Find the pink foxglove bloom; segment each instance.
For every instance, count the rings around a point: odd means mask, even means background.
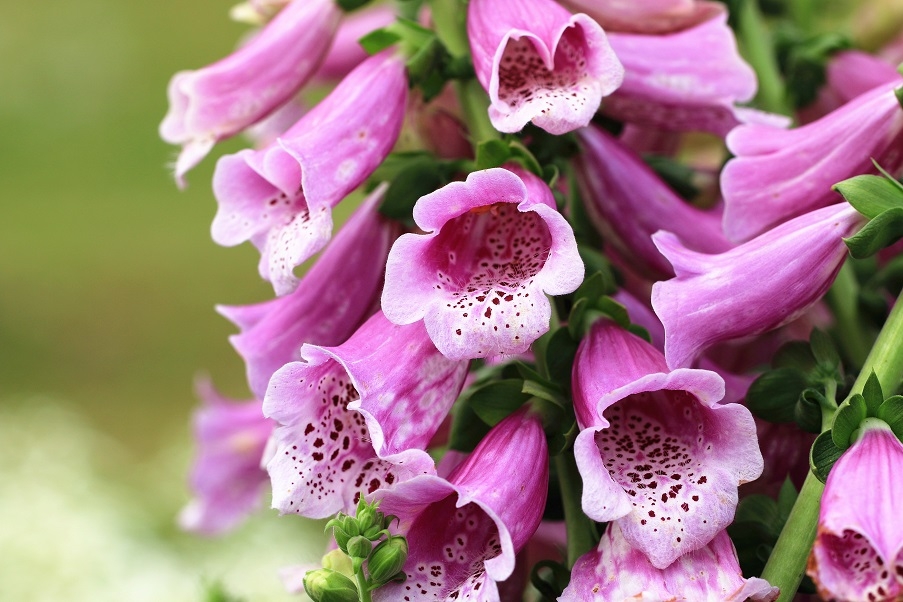
[[[687,249],[672,233],[660,232],[654,236],[655,244],[674,266],[676,277],[653,285],[652,306],[666,328],[665,354],[670,367],[688,367],[701,351],[718,342],[762,334],[792,321],[814,305],[828,290],[847,255],[847,249],[842,239],[855,233],[866,219],[845,202],[805,214],[781,225],[750,241],[721,254],[707,255]]]
[[[307,362],[293,362],[278,370],[271,380],[263,405],[264,414],[280,423],[273,435],[277,449],[267,466],[273,485],[273,506],[283,513],[294,513],[313,518],[324,518],[339,511],[352,512],[361,493],[371,493],[381,487],[391,486],[420,473],[435,473],[434,462],[424,450],[462,389],[468,363],[448,360],[436,350],[421,324],[397,327],[378,312],[344,343],[337,347],[303,346],[300,354]]]
[[[708,20],[725,11],[723,4],[706,0],[632,0],[628,2],[622,2],[606,0],[565,0],[561,3],[575,11],[586,13],[603,27],[614,32],[628,32],[654,34],[670,33],[688,28]]]
[[[274,372],[288,362],[301,360],[299,351],[303,343],[327,346],[342,344],[371,315],[379,300],[385,263],[391,245],[399,233],[397,224],[382,217],[377,210],[386,186],[380,186],[348,221],[303,278],[300,286],[292,293],[266,302],[248,306],[218,306],[217,310],[240,328],[241,333],[230,337],[230,342],[245,361],[250,388],[261,400],[264,396],[270,379]]]
[[[601,27],[584,14],[573,15],[552,0],[471,0],[468,9],[468,33],[477,78],[490,95],[489,117],[494,127],[502,132],[518,132],[529,122],[553,134],[563,134],[587,125],[597,110],[603,97],[614,91],[621,83],[624,72]]]
[[[731,245],[721,234],[721,214],[696,209],[676,195],[636,154],[599,128],[589,127],[580,131],[579,136],[583,152],[576,158],[578,179],[586,208],[593,222],[622,259],[639,272],[656,279],[673,276],[673,269],[652,242],[652,234],[661,229],[669,229],[677,235],[689,246],[699,251],[715,253],[727,250]]]
[[[497,168],[471,173],[464,182],[454,182],[418,200],[413,211],[414,222],[427,234],[404,234],[395,242],[388,258],[381,307],[390,321],[405,325],[421,320],[441,353],[454,360],[525,352],[533,341],[548,330],[551,308],[545,294],[558,295],[575,291],[583,279],[584,270],[570,225],[557,211],[550,189],[538,178],[526,172]]]
[[[171,80],[168,91],[170,108],[160,127],[161,138],[170,143],[184,145],[175,167],[176,180],[182,185],[185,173],[203,159],[216,142],[235,134],[259,120],[289,100],[312,75],[325,55],[341,17],[341,11],[333,0],[303,0],[289,3],[275,18],[248,43],[230,56],[201,70],[179,72]]]
[[[755,114],[735,108],[735,103],[749,100],[754,96],[757,86],[754,70],[739,56],[733,32],[727,24],[726,13],[686,30],[666,35],[651,35],[610,33],[609,37],[612,47],[625,66],[624,84],[606,100],[603,109],[605,113],[625,122],[642,124],[674,131],[707,131],[723,136],[742,121]]]
[[[246,150],[220,158],[214,174],[213,188],[220,206],[212,226],[213,239],[218,243],[229,247],[250,239],[261,250],[260,274],[273,284],[278,295],[291,292],[298,282],[292,270],[328,243],[332,230],[331,209],[366,179],[388,154],[398,137],[403,120],[407,94],[407,83],[403,59],[387,51],[368,59],[348,75],[330,94],[271,145],[261,150]]]
[[[574,407],[581,430],[574,443],[574,452],[583,482],[582,510],[595,521],[616,521],[628,542],[647,556],[653,567],[665,568],[681,556],[705,545],[732,522],[737,501],[737,485],[756,479],[764,469],[756,438],[755,424],[749,410],[738,404],[721,404],[725,382],[713,371],[690,369],[669,370],[660,351],[609,320],[596,321],[578,349],[573,368]]]
[[[849,50],[838,53],[830,59],[825,70],[826,84],[820,92],[817,101],[800,111],[800,122],[807,123],[824,116],[857,97],[879,86],[900,80],[900,74],[892,64],[882,59],[864,52],[855,50]]]
[[[275,424],[263,416],[260,401],[238,402],[222,397],[208,381],[198,382],[197,391],[204,405],[194,415],[194,428],[198,449],[191,476],[191,487],[196,497],[180,512],[179,521],[182,528],[208,535],[217,535],[234,528],[250,514],[260,508],[263,495],[269,480],[262,463],[266,445]]]
[[[343,78],[369,56],[358,41],[369,33],[388,25],[396,19],[392,6],[381,4],[368,6],[363,9],[351,13],[344,17],[333,39],[328,53],[314,76],[315,80],[338,80]]]
[[[527,543],[540,523],[546,499],[548,483],[548,461],[545,437],[539,420],[520,410],[495,426],[468,458],[445,479],[431,475],[418,476],[390,490],[379,490],[373,497],[381,500],[380,511],[400,518],[400,531],[408,538],[409,556],[403,569],[407,576],[405,583],[391,583],[373,592],[374,602],[411,602],[425,600],[449,602],[464,600],[500,600],[496,582],[509,578],[515,567],[515,556]]]
[[[824,600],[868,600],[889,601],[903,598],[903,507],[903,483],[899,480],[903,466],[903,446],[885,422],[872,418],[864,421],[860,438],[843,454],[830,471],[822,498],[817,534],[808,570]]]
[[[572,571],[571,582],[558,600],[562,602],[612,602],[617,601],[658,602],[662,601],[711,602],[769,602],[777,599],[780,591],[761,578],[745,579],[742,574],[734,547],[726,532],[721,531],[706,545],[682,556],[665,568],[658,568],[652,565],[643,554],[624,537],[618,523],[611,523],[597,549],[586,554],[577,561]]]
[[[758,125],[746,125],[733,130],[727,138],[728,147],[734,155],[722,172],[721,183],[726,205],[723,229],[730,240],[743,241],[796,216],[841,201],[841,197],[831,189],[834,184],[859,174],[874,172],[872,158],[892,173],[903,165],[903,112],[892,88],[903,83],[898,77],[896,82],[880,86],[859,97],[819,120],[791,130]]]

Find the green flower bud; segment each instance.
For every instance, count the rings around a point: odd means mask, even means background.
[[[352,580],[340,573],[327,569],[319,569],[308,572],[305,576],[303,582],[306,593],[315,602],[359,602],[359,596],[357,588]]]
[[[406,539],[400,536],[392,536],[381,542],[373,551],[367,563],[371,581],[378,587],[392,580],[402,569],[407,559],[408,553],[408,545]]]
[[[342,551],[347,553],[347,542],[353,537],[357,536],[361,533],[358,522],[355,518],[340,513],[336,518],[332,519],[327,523],[326,528],[333,527],[333,535],[337,544]]]
[[[323,568],[329,569],[341,573],[350,578],[354,577],[353,569],[351,560],[348,555],[339,550],[335,549],[330,551],[322,557],[321,563]]]
[[[352,559],[357,558],[365,559],[369,556],[373,548],[371,541],[365,537],[359,535],[349,539],[347,543],[347,553]]]

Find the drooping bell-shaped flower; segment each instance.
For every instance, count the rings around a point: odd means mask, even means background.
[[[672,131],[706,131],[723,136],[742,121],[754,118],[755,113],[735,107],[736,103],[750,100],[756,92],[757,84],[754,71],[739,55],[733,32],[727,24],[726,12],[686,30],[663,35],[609,33],[611,46],[624,65],[625,73],[623,85],[605,101],[603,111],[618,120],[652,126]]]
[[[263,405],[264,414],[280,423],[272,434],[277,448],[267,467],[273,485],[273,506],[283,513],[294,513],[313,518],[323,518],[339,511],[352,512],[360,496],[398,483],[417,474],[435,472],[433,461],[424,450],[462,388],[468,363],[448,360],[436,350],[421,324],[394,326],[379,311],[343,344],[337,347],[303,346],[300,354],[307,362],[293,362],[278,370],[271,380]]]
[[[783,224],[746,243],[720,254],[708,255],[689,250],[672,234],[662,231],[654,236],[655,244],[674,266],[676,277],[652,286],[652,306],[664,325],[666,334],[665,353],[669,367],[688,367],[701,351],[718,342],[761,334],[794,320],[815,304],[829,288],[847,255],[847,249],[842,239],[851,235],[866,221],[847,202],[810,212]]]
[[[721,233],[721,214],[695,208],[676,195],[636,154],[599,128],[589,127],[579,131],[580,143],[583,151],[576,159],[578,181],[586,208],[594,224],[603,234],[606,242],[613,245],[618,255],[636,270],[654,279],[666,278],[674,274],[671,266],[654,245],[652,235],[660,229],[669,229],[690,247],[699,251],[715,253],[727,250],[731,246]]]
[[[258,304],[246,306],[218,306],[217,310],[240,328],[241,332],[230,337],[230,341],[245,362],[251,391],[261,399],[274,372],[288,362],[301,360],[299,349],[305,343],[327,346],[334,346],[344,342],[372,313],[378,302],[386,259],[391,245],[399,233],[398,224],[380,216],[377,209],[386,187],[382,185],[370,196],[347,222],[304,276],[298,288],[290,294]]]
[[[395,11],[390,5],[382,4],[371,4],[360,10],[352,12],[344,17],[333,39],[329,50],[313,78],[317,81],[335,81],[344,77],[369,56],[358,41],[364,36],[391,23],[395,20]]]
[[[761,578],[744,579],[736,553],[728,534],[722,530],[706,545],[682,556],[665,568],[657,568],[650,563],[643,553],[627,540],[616,522],[609,525],[597,549],[579,557],[572,571],[570,583],[558,600],[562,602],[666,601],[705,602],[769,602],[777,599],[780,591]]]
[[[654,34],[663,34],[682,30],[706,21],[725,11],[724,4],[707,0],[632,0],[628,2],[619,2],[607,0],[563,0],[562,4],[574,11],[586,13],[608,31]]]
[[[763,470],[763,461],[757,445],[755,425],[748,409],[738,404],[721,404],[725,383],[714,371],[687,369],[669,370],[660,351],[607,319],[598,320],[581,343],[574,362],[573,381],[574,406],[580,431],[575,441],[574,452],[583,482],[582,508],[589,517],[598,521],[617,521],[629,544],[644,553],[655,567],[663,569],[682,556],[705,545],[732,522],[737,502],[737,485],[756,479]]]
[[[524,171],[497,168],[471,173],[464,182],[454,182],[418,200],[413,211],[414,221],[426,234],[404,234],[393,244],[387,263],[382,308],[389,320],[401,325],[423,320],[432,340],[445,356],[456,359],[523,353],[535,339],[548,330],[551,308],[545,294],[558,295],[573,292],[582,282],[584,271],[570,224],[557,212],[551,191],[542,180]]]
[[[835,184],[856,175],[875,172],[872,159],[893,173],[903,165],[903,111],[894,93],[894,87],[903,84],[903,79],[880,86],[848,103],[817,121],[789,130],[751,124],[736,128],[727,138],[728,149],[736,156],[728,162],[722,172],[721,185],[725,200],[724,229],[728,239],[745,241],[791,218],[840,201],[841,197],[830,188]]]
[[[903,483],[899,480],[903,465],[903,446],[885,422],[869,417],[863,423],[860,438],[843,454],[830,471],[822,498],[816,540],[809,560],[808,573],[814,580],[822,597],[830,601],[861,600],[891,601],[903,598],[903,506]]]
[[[233,135],[261,119],[290,99],[314,73],[328,49],[341,17],[341,12],[334,0],[304,0],[290,3],[248,43],[228,57],[200,70],[178,72],[171,80],[168,91],[170,108],[160,127],[160,135],[167,142],[184,146],[175,165],[175,177],[183,185],[184,174],[204,158],[216,142]]]
[[[470,0],[468,7],[468,34],[477,78],[490,97],[489,118],[498,131],[511,133],[519,131],[529,122],[553,134],[563,134],[587,125],[597,110],[602,99],[618,87],[623,79],[623,67],[613,52],[601,27],[584,14],[573,15],[553,0]]]
[[[448,602],[464,600],[500,600],[496,582],[508,579],[515,567],[515,555],[524,547],[539,525],[545,505],[548,483],[548,453],[542,426],[538,419],[522,410],[510,416],[493,428],[467,459],[445,479],[432,475],[417,476],[390,490],[378,490],[373,498],[381,500],[380,511],[400,518],[399,530],[407,539],[410,553],[403,569],[407,576],[403,583],[391,583],[373,592],[374,602],[410,602],[424,600]]]
[[[197,384],[197,393],[204,405],[194,415],[194,433],[198,448],[190,479],[191,488],[195,496],[179,515],[179,523],[182,528],[208,535],[217,535],[232,529],[261,506],[262,497],[269,480],[262,464],[265,448],[275,424],[262,415],[260,400],[240,402],[224,398],[207,380]]]
[[[328,243],[332,230],[331,209],[366,179],[388,154],[398,137],[403,120],[407,93],[407,84],[403,58],[386,51],[366,60],[347,76],[330,94],[271,145],[261,150],[246,150],[220,158],[214,174],[213,185],[219,208],[212,225],[212,236],[217,243],[228,246],[251,240],[261,251],[260,274],[271,282],[279,295],[291,292],[297,283],[292,270]]]

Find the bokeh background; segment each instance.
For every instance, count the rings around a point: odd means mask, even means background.
[[[272,291],[256,276],[257,253],[248,245],[228,250],[212,244],[208,229],[216,207],[209,184],[216,155],[242,148],[242,140],[228,141],[189,176],[189,190],[178,193],[166,169],[176,152],[157,139],[157,127],[166,110],[165,85],[176,70],[201,67],[229,53],[247,27],[228,21],[229,0],[157,0],[153,2],[47,0],[11,3],[0,22],[0,278],[0,601],[203,601],[205,584],[220,582],[231,594],[253,601],[289,600],[275,574],[280,567],[317,560],[322,526],[265,511],[228,537],[211,541],[178,532],[174,517],[188,498],[185,477],[192,452],[189,422],[195,403],[191,386],[197,374],[206,372],[227,395],[247,397],[243,366],[225,339],[235,329],[212,310],[215,303],[242,304],[268,299]],[[875,47],[900,26],[903,2],[843,0],[841,26],[862,45]]]

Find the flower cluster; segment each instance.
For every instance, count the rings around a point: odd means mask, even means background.
[[[824,84],[812,89],[794,128],[786,106],[757,104],[757,75],[774,63],[750,65],[738,52],[736,20],[746,48],[756,43],[757,12],[728,15],[726,5],[706,0],[400,0],[391,5],[360,0],[252,0],[232,13],[260,26],[235,53],[208,67],[173,76],[161,136],[183,147],[174,167],[177,183],[222,139],[244,132],[254,146],[217,159],[212,240],[227,247],[249,241],[260,251],[259,271],[276,296],[255,305],[217,307],[240,330],[230,340],[245,362],[252,401],[234,404],[203,384],[196,433],[200,449],[192,479],[195,498],[181,515],[183,527],[210,535],[228,531],[255,509],[268,486],[278,512],[331,520],[337,548],[299,582],[313,600],[521,600],[529,579],[544,601],[791,599],[810,548],[790,559],[784,541],[816,530],[783,510],[805,476],[800,509],[830,471],[810,571],[825,600],[894,600],[903,597],[903,534],[872,522],[896,508],[890,476],[903,465],[903,398],[892,397],[903,371],[893,312],[871,356],[864,306],[886,319],[890,275],[900,273],[892,243],[903,234],[903,185],[893,178],[903,169],[903,79],[885,60],[802,38],[788,42],[788,71],[816,50]],[[854,493],[880,487],[880,513],[862,507]],[[859,274],[844,262],[887,248]],[[354,209],[337,229],[331,211],[341,203]],[[865,368],[883,371],[871,380],[845,378]],[[761,549],[775,551],[761,573]],[[820,327],[835,333],[839,351]]]

